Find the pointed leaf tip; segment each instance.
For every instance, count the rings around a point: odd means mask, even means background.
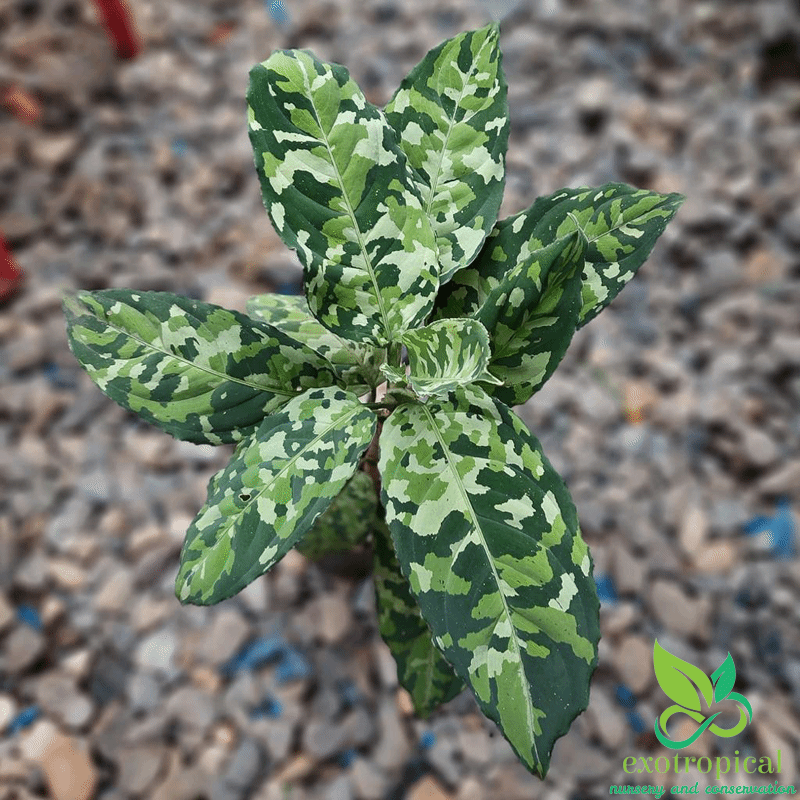
[[[509,130],[507,87],[503,73],[498,26],[493,23],[480,29],[460,33],[433,48],[403,81],[386,108],[386,118],[397,134],[399,144],[415,173],[425,212],[431,223],[436,239],[441,283],[445,283],[456,271],[474,259],[497,218],[505,183],[505,160]]]

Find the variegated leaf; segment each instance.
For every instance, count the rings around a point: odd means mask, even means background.
[[[386,356],[385,350],[343,339],[326,328],[311,314],[304,296],[269,293],[251,297],[247,303],[247,313],[252,317],[270,323],[324,356],[333,366],[342,386],[356,394],[361,395],[384,381],[379,368]]]
[[[685,199],[679,194],[661,194],[618,183],[611,183],[598,188],[563,189],[548,197],[539,198],[530,208],[498,223],[486,241],[480,254],[472,265],[458,272],[437,298],[436,317],[469,316],[482,305],[489,293],[501,283],[507,273],[533,252],[578,229],[584,232],[587,242],[582,278],[582,297],[578,328],[593,319],[621,290],[647,258],[656,242]]]
[[[401,405],[385,422],[381,438],[380,463],[383,503],[399,561],[439,646],[458,676],[469,683],[484,713],[497,722],[523,762],[541,777],[546,773],[553,744],[587,704],[590,677],[596,665],[599,634],[597,598],[589,552],[580,535],[576,511],[562,479],[545,458],[539,444],[513,412],[476,386],[460,388],[445,401]]]
[[[403,576],[386,523],[381,519],[375,527],[375,548],[374,573],[377,609],[380,633],[393,655],[397,664],[399,682],[410,694],[416,713],[426,718],[440,705],[452,699],[465,687],[432,640],[430,629],[422,616],[407,579]]]
[[[331,385],[337,381],[330,364],[315,351],[269,324],[252,320],[241,313],[169,293],[120,290],[81,292],[64,300],[69,343],[77,359],[100,389],[116,402],[178,438],[197,443],[221,444],[235,442],[253,432],[265,415],[273,413],[306,388]]]
[[[265,205],[278,234],[289,247],[296,249],[305,270],[305,289],[311,311],[332,332],[356,341],[382,345],[425,320],[432,308],[438,286],[438,267],[435,238],[424,210],[411,168],[382,112],[369,103],[344,67],[319,61],[309,51],[276,51],[269,59],[251,70],[248,93],[249,129]]]
[[[509,129],[507,90],[499,45],[499,26],[495,23],[476,31],[464,32],[434,48],[406,77],[386,108],[387,119],[398,133],[400,145],[418,176],[425,211],[431,220],[437,241],[442,283],[474,259],[496,220],[502,199],[505,180],[505,159]]]
[[[181,554],[176,594],[181,603],[213,604],[230,597],[271,568],[307,532],[357,470],[359,460],[373,438],[377,416],[350,393],[331,387],[311,390],[291,400],[281,412],[265,419],[247,442],[239,447],[229,465],[210,482],[207,502],[189,528]]]
[[[407,347],[409,362],[409,373],[389,365],[383,365],[382,370],[389,380],[397,382],[408,382],[418,395],[446,395],[458,386],[478,381],[500,384],[500,380],[488,372],[487,368],[491,355],[488,332],[480,322],[466,319],[439,320],[428,326],[409,331],[399,339]]]
[[[359,469],[352,477],[297,545],[296,549],[309,559],[316,560],[330,554],[350,550],[365,540],[371,531],[376,520],[378,500],[371,477]]]
[[[581,233],[574,231],[566,236],[534,253],[507,274],[500,285],[491,291],[475,316],[488,328],[492,347],[491,372],[501,380],[503,385],[487,387],[488,392],[509,405],[522,404],[551,376],[566,352],[576,329],[581,302],[581,271],[585,249],[585,239]]]
[[[482,307],[491,293],[500,290],[506,275],[525,263],[544,246],[543,242],[525,234],[522,226],[542,218],[559,200],[547,197],[537,199],[529,209],[497,222],[478,256],[472,264],[458,271],[448,285],[441,288],[437,300],[434,316],[438,318],[473,317]]]
[[[650,254],[656,242],[686,198],[675,193],[665,195],[619,183],[613,183],[594,189],[566,190],[566,196],[536,221],[534,237],[546,243],[580,228],[587,238],[579,327],[590,321],[611,302],[634,275]],[[525,236],[525,225],[520,235]]]

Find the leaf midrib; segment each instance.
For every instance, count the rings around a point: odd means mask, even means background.
[[[583,226],[577,224],[577,229],[581,231],[584,235],[588,244],[593,243],[606,236],[626,226],[634,224],[640,219],[662,208],[669,203],[669,199],[667,197],[662,201],[630,221],[620,223],[611,227],[606,231],[594,237],[588,237]]]
[[[425,405],[421,406],[444,454],[445,459],[464,502],[472,518],[473,524],[478,534],[499,593],[502,600],[504,612],[507,618],[511,632],[510,638],[515,652],[521,673],[521,682],[526,701],[527,728],[529,732],[537,762],[541,764],[535,733],[535,726],[532,711],[533,704],[528,683],[522,666],[521,649],[516,629],[513,623],[509,606],[506,597],[501,588],[500,577],[495,566],[493,557],[489,549],[481,526],[478,521],[478,515],[471,502],[465,486],[450,456],[450,451],[444,440],[438,427],[434,416]]]
[[[475,72],[479,59],[490,38],[488,35],[484,41],[477,55],[473,60],[469,72],[462,85],[462,89],[459,95],[458,100],[455,104],[453,114],[449,119],[448,129],[442,146],[439,153],[439,158],[435,175],[432,180],[428,199],[425,210],[426,216],[430,217],[430,212],[436,193],[437,188],[441,178],[444,155],[460,108],[460,104],[465,94],[468,81]],[[443,106],[439,103],[440,106],[444,112]]]
[[[345,204],[356,233],[357,243],[364,259],[377,302],[385,336],[392,337],[387,314],[371,258],[363,240],[363,236],[339,169],[334,158],[329,139],[322,124],[321,119],[316,107],[305,63],[301,59],[297,59],[302,71],[306,92],[317,122],[323,142],[328,152],[331,164],[340,187]]]
[[[264,483],[260,490],[252,494],[238,514],[230,514],[218,530],[218,536],[227,535],[229,529],[251,506],[260,496],[302,456],[325,436],[341,424],[345,423],[363,408],[360,403],[348,413],[335,418],[330,425],[323,430],[320,434],[310,441],[293,456],[286,463],[281,469],[273,473],[269,481]],[[233,535],[228,538],[233,539]]]
[[[156,352],[190,367],[195,370],[211,375],[221,379],[263,392],[270,392],[290,397],[298,396],[298,391],[291,389],[266,387],[237,378],[226,373],[219,372],[209,367],[198,365],[191,360],[155,345],[112,322],[104,316],[93,318],[100,319],[111,329]]]

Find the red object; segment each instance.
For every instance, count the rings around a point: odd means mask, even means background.
[[[24,123],[34,125],[40,121],[42,114],[42,107],[36,98],[29,92],[17,85],[6,86],[2,93],[2,103],[15,117]]]
[[[94,0],[101,15],[105,26],[114,43],[116,53],[118,57],[128,59],[134,58],[141,51],[141,44],[135,30],[132,17],[126,3],[121,0]]]
[[[21,285],[23,280],[23,274],[15,263],[10,249],[4,237],[0,233],[0,305],[10,298],[17,292]]]

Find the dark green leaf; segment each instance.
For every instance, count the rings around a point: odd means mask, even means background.
[[[398,559],[437,644],[460,678],[469,683],[484,713],[497,722],[523,762],[542,777],[547,772],[552,746],[588,703],[589,681],[597,661],[598,603],[589,552],[580,535],[576,511],[565,486],[522,421],[475,385],[458,389],[445,401],[409,404],[397,408],[384,424],[380,452],[382,498]]]
[[[375,529],[375,565],[374,569],[379,629],[397,663],[399,683],[409,692],[417,714],[426,718],[440,705],[456,696],[464,687],[463,681],[455,675],[452,668],[432,641],[431,633],[411,592],[408,581],[401,572],[389,531],[384,521],[380,519]]]
[[[306,388],[333,385],[337,379],[330,364],[318,353],[270,325],[218,306],[167,293],[126,290],[83,292],[64,301],[69,342],[74,355],[98,387],[114,401],[176,437],[196,443],[222,444],[238,441],[253,432],[265,415],[273,413]]]

